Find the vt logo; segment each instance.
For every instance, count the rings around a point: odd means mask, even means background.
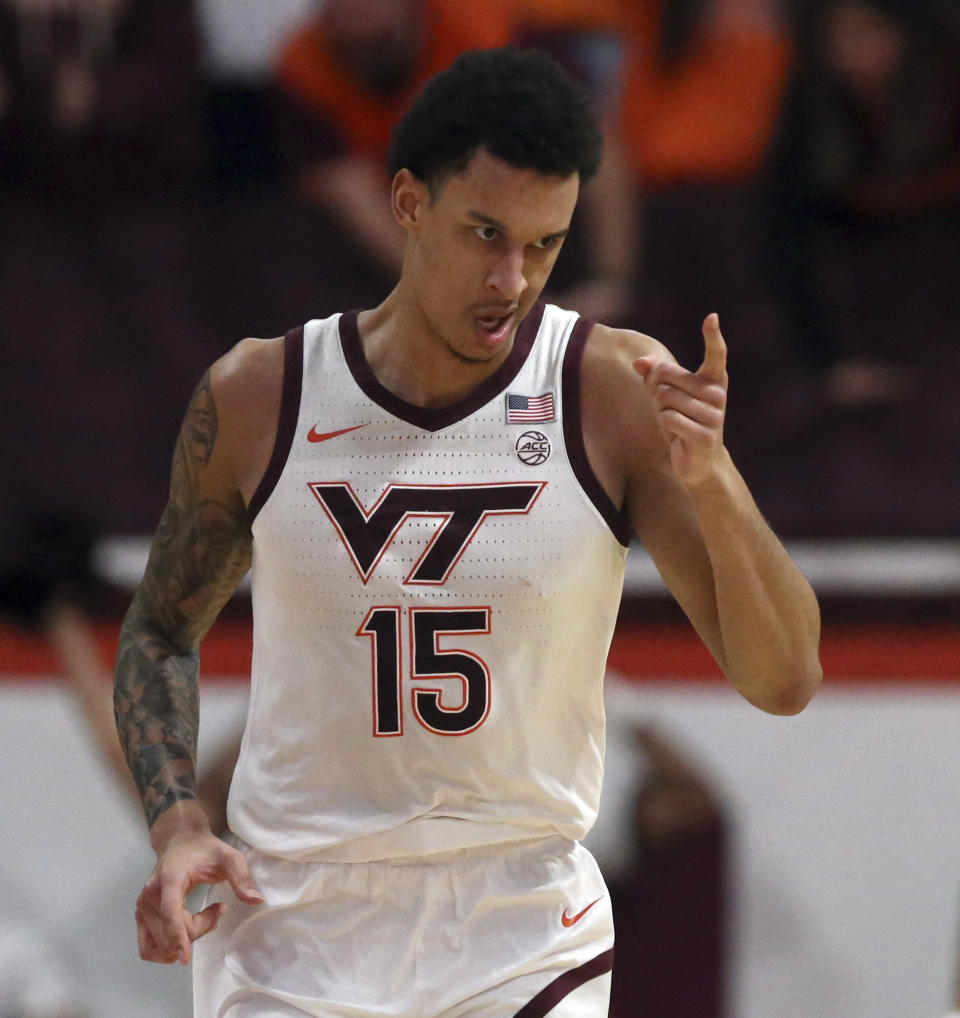
[[[365,585],[407,517],[436,517],[441,523],[404,583],[440,585],[444,582],[487,516],[528,513],[547,482],[462,485],[389,485],[369,511],[362,505],[349,483],[310,483],[310,488],[336,529]]]

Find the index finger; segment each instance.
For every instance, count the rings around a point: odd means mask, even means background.
[[[724,377],[726,372],[727,348],[719,328],[719,316],[715,313],[711,313],[704,321],[702,329],[705,349],[703,362],[698,370],[697,374],[711,381],[721,381]]]
[[[136,921],[138,946],[140,956],[143,960],[169,964],[177,960],[177,951],[168,947],[160,947],[161,943],[165,941],[165,937],[161,919],[151,906],[146,905],[136,909],[135,917]]]

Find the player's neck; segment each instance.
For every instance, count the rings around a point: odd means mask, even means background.
[[[457,354],[448,342],[432,328],[420,305],[399,285],[379,307],[360,313],[358,327],[365,358],[380,384],[406,402],[419,407],[435,409],[453,405],[466,397],[497,370],[510,352],[511,344],[494,358],[482,361],[470,361]]]

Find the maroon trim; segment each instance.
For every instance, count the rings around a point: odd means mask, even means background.
[[[612,971],[614,955],[613,947],[585,963],[560,975],[550,983],[516,1013],[514,1018],[543,1018],[567,995],[591,979]]]
[[[301,326],[286,332],[284,339],[284,357],[282,391],[276,437],[268,466],[252,498],[247,511],[249,523],[252,524],[274,489],[285,466],[294,438],[299,415],[303,374],[304,342],[304,330]]]
[[[626,508],[618,509],[608,495],[596,476],[589,462],[584,443],[581,410],[581,368],[584,348],[594,325],[592,321],[580,318],[575,324],[565,350],[561,376],[563,433],[568,456],[574,473],[584,491],[600,513],[618,541],[625,547],[629,546],[633,535]]]
[[[392,393],[379,382],[365,358],[357,324],[358,311],[354,310],[341,315],[339,325],[342,349],[348,366],[356,382],[369,398],[396,417],[425,430],[433,432],[450,426],[474,413],[486,404],[508,385],[523,367],[538,333],[544,311],[544,304],[537,302],[518,327],[511,352],[495,372],[462,400],[450,406],[437,409],[422,408],[409,403]]]

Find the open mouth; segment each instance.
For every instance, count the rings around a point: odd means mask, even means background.
[[[481,317],[477,319],[477,323],[483,330],[491,333],[497,331],[511,315],[497,317],[491,316]]]
[[[499,343],[508,336],[516,312],[510,312],[503,315],[482,315],[474,318],[475,328],[482,336],[492,342]]]

